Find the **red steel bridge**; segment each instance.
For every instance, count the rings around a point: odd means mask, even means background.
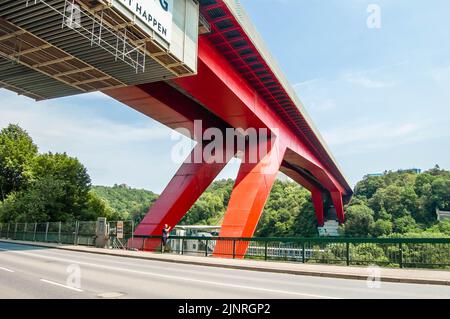
[[[221,229],[220,237],[252,238],[279,170],[311,192],[318,225],[323,226],[327,213],[332,212],[342,224],[345,219],[343,205],[352,197],[352,190],[300,101],[269,53],[259,35],[238,3],[231,0],[186,0],[184,25],[188,23],[191,15],[195,17],[195,31],[184,29],[184,39],[194,40],[195,57],[185,58],[191,50],[185,46],[181,55],[163,45],[157,34],[146,38],[143,34],[157,33],[161,27],[151,30],[132,19],[127,19],[127,10],[119,12],[117,1],[64,0],[34,1],[2,0],[0,6],[0,53],[3,58],[16,61],[13,68],[10,62],[0,62],[0,85],[6,88],[38,100],[93,91],[100,91],[173,129],[185,128],[195,137],[194,121],[201,120],[203,130],[217,128],[224,132],[229,128],[252,129],[266,129],[272,133],[272,138],[244,147],[244,159],[253,148],[267,148],[267,152],[260,155],[255,162],[242,161]],[[235,154],[231,154],[218,163],[203,157],[200,162],[184,162],[134,233],[143,236],[161,235],[164,225],[175,226],[214,180]],[[67,9],[72,4],[82,9],[80,26],[86,25],[85,30],[64,27]],[[197,136],[197,143],[191,156],[208,146],[209,141]],[[38,23],[38,16],[55,22],[54,28]],[[247,245],[243,244],[236,248],[239,255],[244,255]],[[179,21],[178,8],[175,0],[174,21]],[[216,256],[227,248],[216,245]],[[19,41],[23,48],[20,52],[13,51]],[[115,53],[114,66],[107,58]],[[57,36],[57,31],[66,33]],[[48,83],[44,87],[37,83]],[[111,36],[107,36],[108,26]],[[147,249],[155,248],[150,244]]]

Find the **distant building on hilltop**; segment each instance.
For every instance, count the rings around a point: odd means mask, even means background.
[[[401,173],[406,173],[421,174],[422,172],[422,170],[418,168],[412,168],[410,169],[400,169],[396,172]],[[391,171],[386,171],[383,173],[375,173],[367,174],[366,177],[381,177],[387,174],[393,172]]]
[[[450,220],[450,211],[440,211],[437,207],[436,209],[436,213],[438,222],[439,221]]]
[[[402,169],[398,170],[398,172],[403,173],[408,173],[421,174],[422,170],[418,168],[412,168],[410,169]]]
[[[384,175],[383,173],[371,173],[373,174],[368,174],[365,176],[370,177],[380,177]]]

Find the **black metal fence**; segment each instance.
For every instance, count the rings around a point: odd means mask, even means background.
[[[131,221],[124,221],[123,226],[123,235],[121,239],[117,238],[117,222],[109,222],[110,248],[134,249],[185,255],[207,256],[274,261],[281,261],[345,265],[377,265],[389,267],[450,269],[450,238],[275,238],[231,238],[209,237],[187,237],[171,236],[167,245],[163,248],[161,236],[133,236],[135,224]],[[91,246],[95,244],[95,236],[96,222],[70,222],[68,223],[18,223],[0,224],[0,238],[19,240]]]
[[[88,221],[76,221],[72,222],[57,222],[35,223],[16,223],[0,224],[0,238],[16,240],[31,241],[52,243],[92,246],[95,244],[96,232],[96,222]],[[123,221],[123,238],[117,239],[117,222],[108,222],[109,234],[111,238],[110,245],[113,248],[126,248],[128,239],[133,237],[134,229],[134,221]]]
[[[186,254],[204,256],[212,256],[244,259],[286,261],[304,263],[314,263],[346,265],[377,265],[389,267],[450,269],[450,238],[230,238],[208,237],[182,237],[172,236],[169,241],[170,245],[164,251],[176,254]],[[134,240],[134,247],[143,250],[161,251],[161,236],[136,236]]]

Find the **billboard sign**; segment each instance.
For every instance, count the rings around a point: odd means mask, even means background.
[[[135,16],[139,20],[165,40],[170,44],[172,37],[173,7],[173,0],[117,0],[112,3],[117,3]]]

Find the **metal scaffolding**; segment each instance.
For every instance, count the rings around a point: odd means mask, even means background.
[[[26,7],[41,4],[46,6],[58,14],[62,16],[61,28],[69,28],[81,35],[86,39],[90,41],[92,47],[95,45],[110,53],[114,57],[115,61],[120,60],[132,67],[136,73],[145,72],[146,59],[145,42],[139,44],[132,40],[129,35],[126,27],[113,26],[109,21],[116,21],[107,12],[108,6],[100,6],[100,10],[92,10],[74,0],[65,0],[63,10],[58,9],[45,0],[26,0]]]

